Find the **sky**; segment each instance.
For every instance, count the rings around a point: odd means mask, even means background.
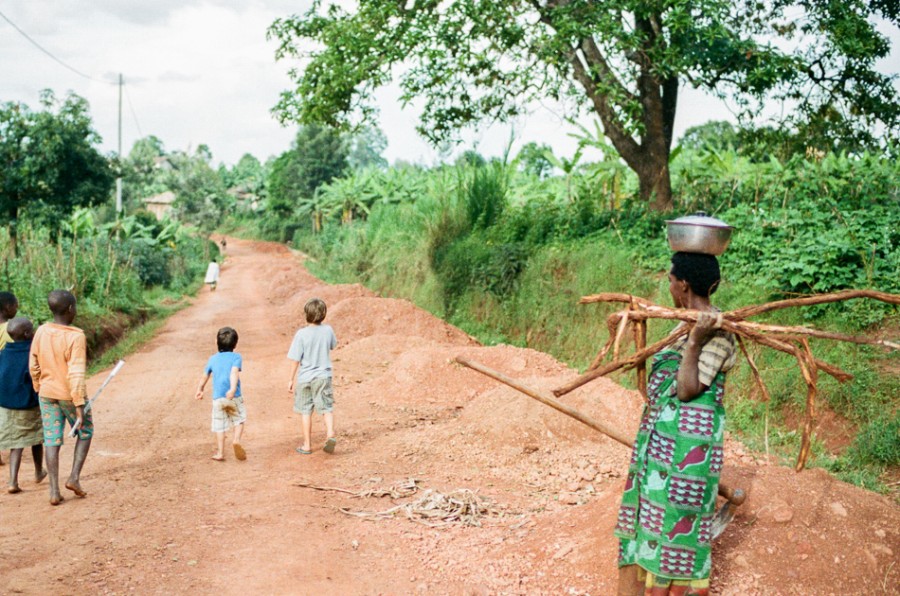
[[[247,152],[263,161],[288,149],[297,127],[282,127],[270,113],[282,90],[290,89],[289,62],[275,62],[275,41],[266,41],[266,30],[276,18],[304,12],[310,0],[0,0],[0,102],[20,101],[37,110],[41,89],[51,89],[59,96],[70,90],[89,100],[96,131],[104,138],[100,150],[110,154],[118,151],[118,77],[121,72],[125,82],[122,103],[122,149],[126,155],[137,139],[153,134],[161,139],[167,151],[195,149],[201,143],[212,150],[213,163],[233,164]],[[528,115],[511,124],[486,126],[465,133],[458,151],[471,148],[489,156],[502,154],[512,141],[512,153],[529,141],[550,144],[557,155],[571,156],[578,142],[569,135],[574,131],[560,107],[544,101]],[[378,91],[379,125],[389,138],[385,156],[393,164],[397,159],[432,166],[443,157],[414,131],[419,116],[415,106],[401,106],[396,86]],[[680,96],[675,126],[677,139],[687,128],[712,120],[735,120],[726,105],[714,98],[685,86]],[[877,66],[882,72],[900,74],[900,31],[884,22],[878,27],[892,39],[892,56]],[[592,117],[583,117],[580,122],[592,128]],[[37,48],[15,26],[43,49]]]

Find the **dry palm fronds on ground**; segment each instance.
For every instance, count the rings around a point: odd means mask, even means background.
[[[452,525],[481,526],[483,520],[492,521],[499,521],[513,515],[501,508],[495,506],[491,499],[480,495],[469,489],[458,489],[446,494],[430,489],[424,489],[418,499],[380,511],[371,512],[361,511],[352,511],[345,507],[338,508],[342,513],[358,517],[381,519],[391,518],[401,515],[414,522],[434,528]],[[302,482],[293,484],[302,488],[345,493],[357,498],[387,496],[393,499],[409,497],[420,490],[419,481],[415,479],[410,479],[403,484],[385,489],[371,489],[359,491],[330,487],[321,487]]]

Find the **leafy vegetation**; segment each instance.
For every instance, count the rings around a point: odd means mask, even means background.
[[[670,253],[665,240],[665,217],[632,198],[637,182],[627,172],[604,163],[580,164],[568,173],[548,178],[496,160],[491,162],[463,161],[461,165],[393,172],[404,181],[379,195],[375,185],[360,186],[368,215],[347,222],[334,210],[318,234],[305,227],[297,230],[293,242],[316,258],[309,265],[328,280],[360,281],[385,294],[406,297],[488,342],[505,342],[544,350],[577,367],[586,367],[605,337],[605,317],[611,306],[577,307],[578,297],[600,291],[629,292],[667,303],[666,273]],[[793,294],[869,287],[900,294],[899,166],[874,154],[805,156],[757,161],[730,147],[711,147],[702,142],[679,151],[672,164],[680,211],[707,210],[737,227],[730,249],[721,258],[725,279],[715,301],[727,310]],[[818,342],[814,348],[821,359],[837,363],[855,375],[854,382],[842,386],[822,375],[821,398],[848,427],[859,428],[858,438],[843,453],[830,453],[825,443],[816,444],[818,464],[869,488],[884,488],[876,481],[886,468],[896,467],[900,438],[891,428],[898,415],[899,382],[888,371],[895,357],[870,348]],[[748,366],[739,366],[730,377],[730,424],[754,447],[793,457],[800,442],[795,424],[806,394],[794,361],[782,354],[766,350],[755,354],[773,399],[769,404],[760,403]],[[775,314],[770,321],[783,324],[810,324],[853,333],[897,328],[897,310],[862,300]],[[664,322],[651,325],[651,339],[662,337],[668,329]],[[357,172],[330,184],[360,178]],[[631,375],[622,375],[619,382],[632,383]]]

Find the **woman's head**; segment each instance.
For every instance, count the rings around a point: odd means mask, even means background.
[[[715,256],[706,254],[678,252],[672,256],[672,267],[670,271],[670,291],[677,306],[681,307],[688,306],[683,299],[688,289],[695,295],[702,298],[707,298],[715,292],[721,279],[718,261]]]

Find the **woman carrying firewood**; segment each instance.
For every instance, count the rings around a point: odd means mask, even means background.
[[[723,399],[726,374],[735,362],[737,350],[734,336],[718,329],[717,318],[718,309],[709,302],[720,281],[719,263],[714,255],[678,252],[673,255],[669,289],[676,308],[699,311],[698,320],[689,333],[653,356],[647,387],[648,402],[642,415],[639,431],[635,440],[615,533],[620,540],[619,559],[619,595],[707,595],[711,565],[711,528],[723,458],[723,438],[725,423]]]

